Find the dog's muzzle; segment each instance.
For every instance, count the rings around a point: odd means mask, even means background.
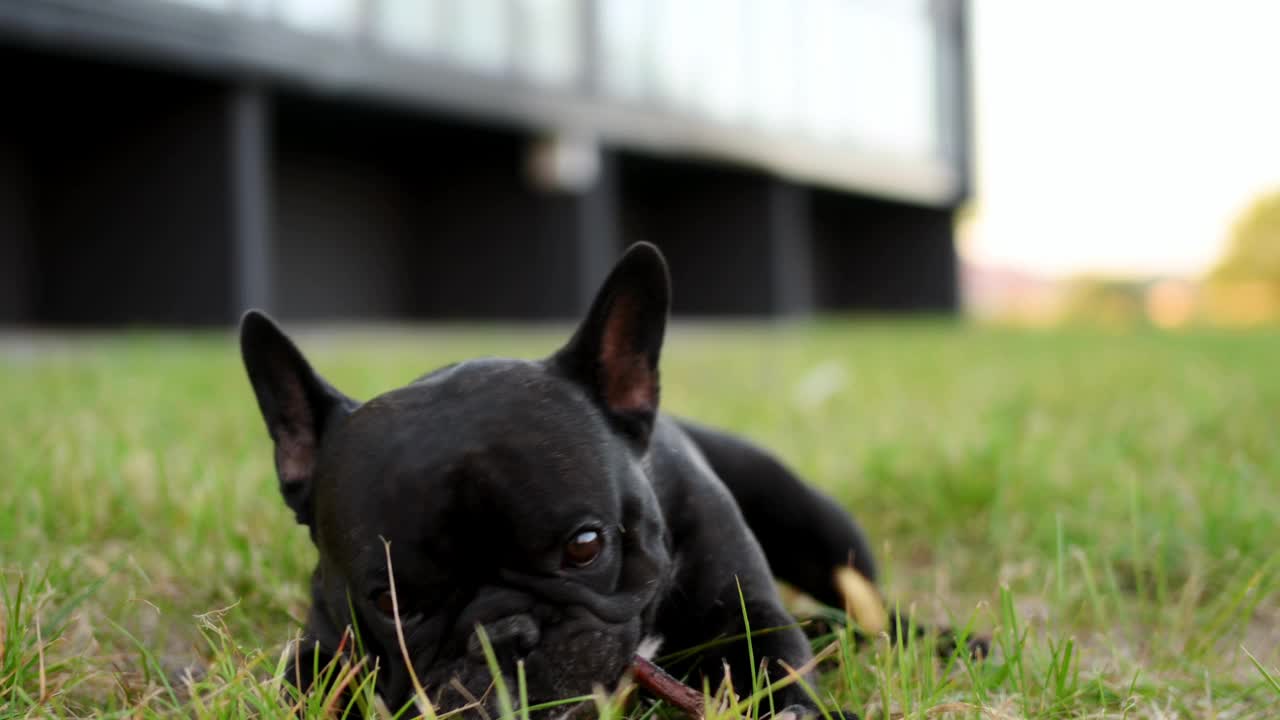
[[[475,627],[482,627],[507,687],[514,695],[517,685],[516,663],[522,662],[530,705],[588,695],[596,685],[609,685],[621,678],[646,633],[647,609],[657,596],[657,582],[640,593],[597,594],[582,585],[557,578],[533,577],[504,572],[500,585],[483,586],[458,614],[436,648],[409,647],[419,679],[439,713],[477,704],[492,716],[498,706],[489,659]],[[402,664],[392,661],[384,688],[388,701],[407,702],[413,686]]]

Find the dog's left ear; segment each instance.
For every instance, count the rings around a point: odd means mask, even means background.
[[[569,376],[585,386],[619,429],[641,444],[647,443],[659,405],[659,360],[670,304],[670,283],[666,262],[658,249],[649,243],[639,243],[630,247],[616,265],[599,291],[586,317],[566,346],[553,356],[552,361]]]
[[[312,493],[318,455],[327,430],[340,418],[350,413],[359,404],[337,390],[315,372],[295,345],[267,315],[251,309],[241,321],[241,352],[246,369],[269,433],[275,444],[275,457],[280,489],[287,505],[293,510],[299,523],[311,526],[313,513]]]

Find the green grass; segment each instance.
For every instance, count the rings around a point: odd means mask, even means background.
[[[1266,718],[1280,716],[1280,338],[1280,334],[1104,334],[1081,331],[1019,332],[924,323],[869,323],[675,330],[664,358],[664,407],[739,431],[764,443],[855,511],[879,547],[888,596],[915,605],[916,615],[992,633],[997,655],[983,664],[939,663],[922,645],[855,647],[837,636],[816,695],[874,717],[1105,718]],[[281,650],[302,622],[313,549],[276,494],[268,444],[230,334],[183,336],[136,334],[0,346],[0,570],[0,716],[71,716],[110,713],[122,716],[288,717],[280,692]],[[461,330],[305,336],[300,341],[319,370],[346,392],[365,399],[441,363],[478,354],[542,355],[557,345],[560,332]],[[366,674],[347,672],[365,711],[376,712]],[[328,698],[305,698],[307,714],[321,715]],[[620,717],[617,700],[602,699],[601,715]],[[630,717],[654,716],[643,703],[624,712]],[[743,716],[768,712],[767,698]]]

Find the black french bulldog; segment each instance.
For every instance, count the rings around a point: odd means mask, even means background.
[[[754,653],[775,680],[785,676],[778,660],[798,668],[811,658],[810,643],[780,602],[774,573],[826,604],[841,607],[832,569],[849,564],[869,580],[877,573],[863,532],[837,504],[804,483],[772,456],[744,440],[659,413],[659,357],[670,303],[666,263],[654,245],[637,244],[626,252],[605,282],[584,321],[564,347],[546,360],[474,359],[445,367],[364,403],[348,398],[315,373],[293,343],[265,315],[252,310],[242,319],[242,357],[275,448],[275,462],[284,499],[320,550],[304,641],[288,674],[305,689],[313,682],[312,670],[339,652],[344,627],[357,627],[365,649],[379,663],[378,691],[393,709],[408,701],[414,688],[397,639],[384,539],[389,542],[399,614],[412,667],[439,711],[483,697],[493,681],[474,628],[483,624],[511,688],[516,660],[524,659],[529,704],[583,695],[618,682],[647,638],[660,637],[664,654],[744,632],[742,593],[752,629],[787,628],[753,638]],[[750,693],[752,672],[745,640],[723,643],[670,670],[717,687],[727,666],[740,694]],[[773,706],[811,715],[815,708],[805,692],[794,684],[776,692]]]

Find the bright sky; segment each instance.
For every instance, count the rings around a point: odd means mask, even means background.
[[[973,0],[977,195],[976,214],[961,247],[966,258],[981,263],[1055,275],[1082,271],[1196,273],[1215,262],[1233,217],[1259,192],[1280,186],[1280,0]]]

